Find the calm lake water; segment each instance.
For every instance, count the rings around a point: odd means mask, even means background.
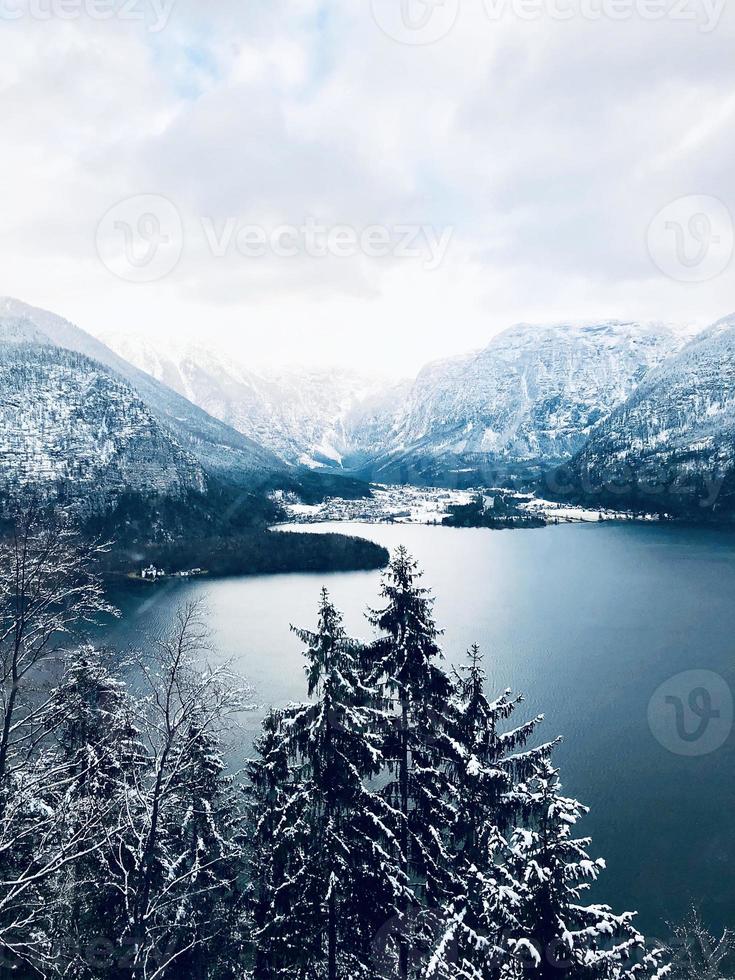
[[[524,717],[545,713],[544,738],[565,737],[556,754],[566,792],[592,807],[579,832],[593,837],[592,853],[608,860],[597,894],[618,909],[639,910],[641,927],[656,936],[664,919],[680,917],[694,901],[715,926],[735,922],[735,739],[732,732],[730,691],[735,689],[735,534],[707,530],[631,524],[569,525],[513,532],[419,526],[343,525],[314,527],[359,534],[391,547],[405,543],[425,568],[425,583],[436,592],[436,619],[445,630],[444,649],[448,663],[462,663],[467,646],[478,641],[485,654],[489,684],[498,692],[508,687],[525,694]],[[113,596],[125,618],[107,632],[110,640],[124,647],[167,618],[182,599],[206,595],[219,656],[233,659],[264,705],[280,705],[305,696],[300,644],[289,632],[289,622],[312,627],[320,587],[326,583],[354,635],[370,636],[364,609],[377,601],[379,573],[341,573],[192,581],[168,587],[122,589]]]

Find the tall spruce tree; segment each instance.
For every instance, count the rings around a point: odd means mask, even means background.
[[[324,963],[323,869],[317,861],[324,856],[312,852],[319,846],[314,838],[312,806],[315,796],[307,765],[294,760],[283,716],[273,713],[265,718],[263,734],[256,745],[260,756],[249,766],[248,809],[251,823],[249,904],[252,924],[253,977],[257,980],[285,977],[304,980],[313,975],[314,965]]]
[[[455,745],[450,735],[452,683],[440,664],[442,655],[438,642],[440,634],[433,617],[433,597],[419,584],[422,573],[405,548],[398,547],[383,578],[381,589],[384,607],[370,612],[369,620],[380,635],[367,652],[371,679],[383,688],[385,702],[394,715],[385,743],[389,777],[382,794],[396,813],[397,856],[400,870],[410,883],[413,893],[402,902],[393,933],[397,946],[399,977],[408,978],[412,959],[420,959],[424,950],[429,950],[439,908],[452,893],[452,869],[447,847],[456,817],[453,789],[447,773],[448,762],[455,757]]]
[[[261,734],[254,744],[255,756],[247,765],[246,812],[249,825],[248,850],[249,885],[247,895],[247,904],[251,926],[251,963],[254,976],[260,980],[270,980],[281,975],[281,971],[296,960],[303,950],[298,941],[298,933],[292,944],[293,931],[288,902],[288,872],[293,853],[308,847],[308,829],[304,822],[306,796],[294,785],[295,777],[282,727],[283,713],[271,710],[263,720]]]
[[[370,784],[382,772],[385,717],[375,691],[366,684],[361,671],[362,647],[346,635],[340,616],[325,589],[321,594],[316,631],[293,629],[305,645],[307,688],[312,702],[267,715],[257,747],[258,757],[250,766],[250,807],[255,828],[251,852],[251,905],[254,921],[254,975],[258,980],[273,977],[373,978],[373,941],[375,930],[387,919],[395,916],[407,882],[393,865],[395,846],[390,808]]]
[[[187,926],[190,947],[178,957],[173,974],[193,980],[228,979],[238,976],[244,945],[243,929],[245,896],[242,879],[245,868],[244,831],[239,797],[232,776],[226,772],[218,730],[211,728],[205,705],[200,705],[191,718],[186,736],[176,748],[182,757],[177,769],[177,801],[171,808],[168,820],[169,851],[175,856],[169,902],[173,914]]]
[[[476,644],[469,651],[470,662],[458,670],[452,717],[457,752],[450,770],[453,783],[456,787],[457,815],[454,826],[455,846],[463,861],[481,867],[485,864],[487,839],[494,837],[497,829],[506,830],[520,817],[520,802],[513,790],[518,782],[529,777],[537,764],[550,755],[555,743],[548,743],[530,749],[525,747],[543,720],[542,714],[507,731],[503,728],[524,700],[522,696],[513,696],[509,689],[492,701],[487,695],[483,658]]]

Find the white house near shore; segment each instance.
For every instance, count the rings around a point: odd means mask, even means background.
[[[161,569],[157,569],[152,563],[149,567],[142,569],[141,574],[141,578],[146,579],[155,580],[166,575],[165,571]]]

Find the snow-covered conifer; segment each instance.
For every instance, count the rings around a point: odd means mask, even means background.
[[[523,819],[524,798],[515,790],[520,780],[532,773],[534,766],[548,757],[553,747],[550,743],[533,748],[525,748],[541,720],[541,716],[510,729],[507,723],[523,700],[507,691],[492,701],[485,692],[485,672],[478,646],[471,647],[469,663],[457,671],[452,714],[452,732],[455,742],[455,757],[448,769],[455,793],[452,866],[455,892],[442,919],[442,926],[430,960],[429,975],[439,977],[491,978],[497,976],[505,960],[504,935],[514,925],[520,892],[506,864],[507,841],[505,835]]]
[[[385,717],[379,706],[376,690],[366,683],[361,670],[362,646],[346,635],[341,616],[323,589],[319,605],[317,630],[294,630],[307,647],[305,652],[308,692],[313,702],[288,713],[285,724],[290,749],[310,786],[309,815],[313,833],[310,870],[320,881],[318,896],[323,912],[323,975],[330,979],[368,977],[373,974],[373,937],[380,924],[397,913],[397,900],[407,884],[393,864],[395,837],[391,827],[391,809],[369,783],[382,772]]]
[[[605,904],[583,904],[584,896],[604,868],[604,860],[592,860],[587,853],[591,840],[574,838],[574,826],[588,810],[575,800],[561,796],[558,774],[548,759],[538,762],[534,775],[518,789],[524,803],[526,823],[512,835],[508,868],[520,887],[519,930],[507,937],[514,964],[506,976],[542,980],[628,980],[650,976],[665,976],[667,967],[660,967],[658,954],[646,952],[644,939],[634,926],[635,913],[616,914]]]
[[[64,677],[52,695],[44,718],[54,743],[40,756],[40,767],[63,774],[53,805],[57,812],[57,831],[70,857],[53,881],[53,941],[58,970],[80,978],[109,976],[111,964],[103,955],[104,948],[112,951],[124,921],[125,911],[114,876],[110,870],[124,824],[123,813],[131,790],[148,760],[133,720],[134,704],[123,683],[111,676],[102,653],[88,645],[69,653]],[[100,847],[91,849],[81,830],[85,825],[92,826]]]
[[[371,612],[369,619],[380,635],[367,652],[370,674],[376,684],[381,684],[394,718],[384,745],[390,775],[382,794],[398,816],[395,826],[399,842],[397,853],[399,867],[414,888],[411,900],[404,899],[394,928],[398,957],[398,975],[404,979],[409,973],[409,961],[430,948],[430,937],[435,928],[437,912],[452,893],[452,872],[448,846],[456,815],[447,768],[455,753],[455,744],[450,736],[452,683],[440,664],[442,655],[438,642],[440,634],[433,617],[433,597],[419,583],[422,572],[403,546],[396,551],[383,578],[381,590],[384,606]]]

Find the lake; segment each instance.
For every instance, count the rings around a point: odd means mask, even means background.
[[[579,832],[593,837],[592,854],[605,856],[608,866],[596,894],[619,910],[639,910],[641,927],[655,935],[662,931],[662,920],[680,917],[695,902],[715,927],[731,922],[735,901],[735,747],[731,691],[735,689],[735,533],[668,525],[607,524],[563,525],[534,530],[499,531],[406,525],[318,525],[314,530],[335,530],[366,536],[389,547],[405,544],[425,568],[425,584],[433,589],[447,662],[461,664],[470,643],[478,642],[484,651],[489,684],[497,693],[509,687],[526,695],[525,717],[545,713],[544,738],[565,738],[555,755],[566,791],[592,807]],[[289,632],[289,623],[313,627],[319,590],[326,583],[354,635],[370,636],[364,608],[377,602],[379,572],[188,581],[170,587],[122,587],[112,596],[123,612],[123,620],[107,631],[109,639],[125,647],[167,617],[182,599],[206,595],[218,656],[231,658],[256,691],[259,703],[278,705],[305,698],[300,644]]]

